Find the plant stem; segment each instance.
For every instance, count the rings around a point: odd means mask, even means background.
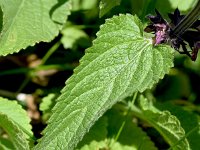
[[[53,45],[48,51],[42,59],[42,61],[41,65],[45,64],[48,59],[58,48],[61,44],[61,42],[59,41]]]
[[[172,33],[178,37],[182,35],[187,29],[191,27],[194,22],[199,19],[200,15],[200,0],[198,0],[198,1],[195,7],[190,11],[188,15],[187,15],[179,22],[177,26],[175,26],[172,32]]]
[[[22,83],[19,88],[16,92],[15,94],[17,95],[19,93],[24,89],[31,79],[29,75],[27,75]]]
[[[34,72],[42,70],[47,70],[54,69],[63,71],[66,70],[72,70],[77,66],[72,64],[67,63],[65,64],[59,64],[43,65],[38,66],[35,68],[19,68],[15,69],[7,70],[0,72],[0,76],[3,76],[15,74],[26,74],[28,72]],[[33,74],[31,73],[30,73],[31,75]]]
[[[126,117],[124,121],[123,120],[121,127],[120,125],[120,129],[119,129],[117,134],[115,138],[115,141],[117,141],[121,133],[124,128],[126,122],[128,118],[129,113],[131,109],[130,107],[129,107],[128,111],[125,117]],[[136,92],[133,97],[132,102],[131,100],[131,105],[134,105],[135,100],[136,100],[138,92]]]

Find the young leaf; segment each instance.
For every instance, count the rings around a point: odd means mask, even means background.
[[[13,144],[15,149],[18,150],[27,150],[31,149],[29,147],[28,139],[27,141],[26,136],[23,131],[23,130],[20,129],[18,125],[9,118],[8,117],[8,116],[0,112],[0,125],[6,132],[9,135],[9,139],[11,139],[12,143]]]
[[[77,46],[82,44],[83,46],[88,47],[89,44],[90,46],[89,38],[87,34],[82,30],[72,26],[67,26],[69,27],[64,28],[61,32],[63,36],[62,35],[61,41],[65,49],[71,48],[72,49],[76,49]]]
[[[30,119],[27,115],[27,114],[22,107],[19,104],[18,105],[16,101],[10,101],[4,98],[0,97],[0,113],[6,115],[8,117],[9,121],[13,121],[11,122],[16,123],[15,126],[18,126],[19,129],[23,131],[27,138],[33,138],[31,137],[29,136],[33,136],[33,134],[31,130],[32,128],[30,124]]]
[[[105,15],[107,13],[113,8],[118,5],[120,5],[121,1],[122,0],[101,0],[99,6],[100,10],[99,17],[101,17]]]
[[[67,17],[70,13],[71,6],[70,1],[66,0],[43,0],[42,2],[39,0],[0,0],[0,5],[3,12],[3,27],[1,31],[0,46],[0,55],[5,55],[17,52],[21,49],[24,49],[29,46],[33,46],[34,44],[42,41],[44,42],[48,42],[55,38],[58,34],[60,30],[65,22]]]
[[[48,120],[52,112],[51,111],[56,102],[55,103],[57,96],[57,95],[53,93],[48,94],[46,97],[43,98],[41,104],[40,102],[39,110],[42,111],[42,119],[45,123],[46,121],[47,120]]]
[[[39,110],[43,112],[43,113],[47,112],[51,112],[52,107],[53,107],[55,102],[54,102],[57,96],[56,94],[52,93],[48,94],[47,96],[43,98],[41,103],[40,104]]]
[[[143,110],[141,112],[146,121],[150,123],[164,138],[169,144],[172,148],[174,150],[190,150],[190,147],[187,139],[186,138],[184,129],[182,128],[179,120],[168,111],[160,111],[153,106],[153,105],[149,103],[147,99],[142,96],[141,96],[139,100],[140,100],[140,103]]]
[[[83,11],[92,9],[96,8],[96,7],[99,2],[99,0],[91,0],[93,1],[89,0],[72,0],[72,10],[74,11],[78,11],[82,10]]]
[[[150,88],[161,78],[166,74],[173,65],[173,50],[168,46],[162,45],[155,47],[152,46],[151,40],[143,37],[143,28],[139,19],[135,16],[127,14],[113,17],[112,19],[108,19],[102,27],[97,35],[97,39],[93,42],[93,46],[87,50],[85,56],[80,61],[80,66],[75,69],[73,74],[66,83],[66,87],[62,90],[62,94],[58,99],[57,103],[54,108],[54,112],[49,120],[49,124],[44,132],[45,134],[42,139],[36,147],[36,149],[40,149],[44,147],[48,149],[53,149],[53,147],[57,146],[61,149],[73,149],[82,138],[83,136],[100,116],[114,104],[118,101],[122,100],[123,98],[133,94],[133,92],[138,91],[143,92],[145,89]]]

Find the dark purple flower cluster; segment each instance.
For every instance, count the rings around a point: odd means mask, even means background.
[[[171,21],[170,23],[165,20],[157,10],[155,10],[157,16],[149,15],[147,17],[151,22],[144,30],[144,31],[149,33],[152,32],[156,35],[155,36],[153,39],[153,44],[156,45],[163,43],[167,43],[169,44],[176,50],[180,53],[188,55],[193,61],[195,61],[197,57],[198,51],[200,48],[200,20],[195,21],[189,29],[188,29],[184,32],[180,34],[175,34],[173,31],[174,28],[179,25],[180,21],[185,17],[184,15],[180,15],[180,13],[178,9],[176,9],[174,13],[175,14],[168,14],[169,17]],[[191,49],[192,50],[187,50],[187,46],[188,44]],[[182,50],[179,49],[182,48]]]

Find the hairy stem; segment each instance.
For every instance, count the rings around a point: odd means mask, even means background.
[[[178,25],[174,27],[173,32],[173,34],[179,37],[180,36],[189,28],[190,28],[195,21],[199,19],[200,15],[200,0],[198,0],[198,1],[195,7],[190,11],[188,15],[187,15],[180,21]]]

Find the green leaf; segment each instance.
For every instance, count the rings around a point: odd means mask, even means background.
[[[17,125],[14,126],[19,126],[17,127],[21,129],[19,130],[23,130],[26,135],[26,137],[33,138],[29,136],[33,136],[33,134],[31,130],[32,128],[30,124],[30,120],[31,121],[24,109],[21,107],[22,106],[16,103],[18,102],[14,101],[10,101],[4,98],[0,97],[0,113],[1,113],[7,116],[9,120],[10,121],[11,121]]]
[[[3,150],[11,150],[15,149],[14,145],[12,143],[9,139],[6,139],[2,137],[0,137],[0,149]]]
[[[47,120],[48,120],[52,113],[52,111],[51,111],[56,102],[55,103],[57,96],[57,95],[53,93],[48,94],[46,97],[43,98],[41,104],[40,102],[39,110],[42,111],[42,119],[45,124]]]
[[[120,113],[120,111],[115,109],[111,109],[106,113],[108,117],[109,124],[108,125],[108,134],[109,138],[116,137],[116,135],[121,127],[122,124],[125,123],[123,128],[117,141],[120,143],[120,144],[129,146],[137,150],[139,149],[144,150],[148,149],[149,150],[157,150],[157,149],[154,144],[147,135],[144,131],[133,122],[133,116],[129,115],[128,115],[125,113]],[[127,115],[124,115],[125,114]]]
[[[68,15],[70,14],[70,10],[71,6],[70,1],[66,0],[59,0],[59,2],[56,0],[17,0],[0,0],[0,5],[2,9],[3,15],[3,27],[1,32],[0,45],[0,55],[5,55],[13,53],[25,48],[29,46],[32,46],[37,43],[42,41],[44,42],[48,42],[54,39],[58,35],[59,31],[62,27],[66,20]]]
[[[66,83],[66,87],[62,90],[62,94],[58,99],[57,103],[54,108],[54,112],[49,120],[49,124],[44,132],[45,134],[42,139],[36,147],[36,149],[40,149],[44,147],[48,149],[54,149],[55,145],[59,145],[59,149],[73,149],[98,118],[115,103],[132,94],[136,91],[142,92],[148,88],[150,88],[161,78],[166,74],[173,65],[173,52],[175,51],[168,46],[162,45],[155,47],[152,46],[151,40],[143,37],[143,28],[139,19],[135,16],[127,14],[113,17],[112,19],[108,19],[97,34],[97,39],[93,42],[93,46],[87,50],[85,56],[80,61],[80,66],[75,69],[73,74]]]
[[[185,0],[181,0],[183,1],[177,0],[169,0],[169,4],[170,3],[172,8],[175,9],[176,9],[178,6],[179,10],[183,11],[187,11],[193,7],[194,7],[194,6],[198,0],[189,0],[191,1]]]
[[[82,147],[84,147],[84,145],[89,145],[93,142],[91,141],[103,141],[105,138],[106,140],[107,134],[108,118],[105,116],[104,116],[100,118],[92,127],[88,133],[84,136],[83,140],[79,143],[77,147],[78,147],[79,150]]]
[[[133,121],[133,116],[128,116],[124,115],[124,111],[122,114],[118,109],[113,108],[107,112],[104,116],[99,119],[91,129],[88,134],[86,134],[84,138],[81,142],[81,145],[85,145],[81,147],[79,142],[79,148],[77,149],[97,149],[93,147],[101,147],[103,141],[106,141],[106,137],[108,139],[115,137],[125,120],[125,124],[119,137],[117,141],[117,145],[120,144],[121,146],[123,145],[131,149],[140,149],[157,150],[157,149],[154,145],[154,144],[147,135],[147,134],[140,129]],[[109,147],[109,144],[105,142],[104,148],[110,149],[112,144],[111,143]]]
[[[92,141],[89,145],[85,145],[81,148],[79,149],[82,150],[91,150],[98,149],[96,150],[104,149],[108,148],[106,141]]]
[[[43,113],[48,112],[50,112],[54,104],[53,100],[56,98],[56,94],[52,93],[49,94],[45,97],[43,98],[41,103],[40,104],[39,110],[43,112]]]
[[[94,9],[97,5],[99,3],[98,0],[91,0],[93,1],[89,0],[73,0],[72,3],[72,7],[73,11],[85,10]]]
[[[132,146],[124,145],[118,142],[113,139],[106,139],[103,141],[93,141],[88,145],[86,145],[80,149],[83,150],[100,150],[102,149],[105,150],[103,149],[108,150],[106,149],[113,150],[139,150],[137,149],[136,148]]]
[[[200,144],[199,140],[200,138],[200,122],[197,115],[194,115],[196,114],[184,110],[180,107],[174,105],[169,102],[164,102],[166,103],[157,103],[158,105],[156,106],[162,110],[168,110],[174,115],[178,118],[181,123],[181,124],[185,131],[191,148],[193,150],[199,150]]]
[[[1,7],[0,10],[0,33],[2,29],[3,17],[3,13]]]
[[[156,0],[156,8],[160,11],[167,13],[168,13],[175,10],[177,8],[181,11],[187,11],[191,9],[197,1],[198,0],[189,0],[191,1],[185,0],[161,0],[163,1]]]
[[[160,111],[153,106],[153,105],[148,102],[148,99],[147,99],[142,96],[139,98],[142,109],[143,109],[142,112],[138,112],[143,116],[143,119],[151,124],[164,138],[169,144],[171,146],[173,150],[190,150],[190,147],[188,141],[186,137],[185,132],[176,116],[170,115],[172,114],[168,111]]]
[[[15,122],[12,121],[7,115],[0,112],[0,125],[7,133],[14,146],[15,150],[27,150],[31,149],[29,148],[29,144],[26,138],[26,135],[24,133]]]
[[[101,149],[105,150],[103,149],[108,150],[136,150],[140,149],[143,150],[147,150],[142,148],[145,148],[143,147],[138,148],[133,145],[134,146],[126,145],[125,145],[119,142],[114,140],[115,139],[106,139],[102,141],[93,141],[88,145],[83,146],[80,150],[101,150]],[[146,148],[149,150],[152,148]]]
[[[107,13],[113,8],[119,5],[120,5],[121,1],[122,0],[101,0],[99,6],[100,10],[99,17],[101,17],[105,15]]]
[[[77,28],[73,26],[69,26],[69,27],[64,28],[61,32],[63,36],[62,35],[61,41],[65,49],[71,48],[72,49],[76,49],[78,44],[81,45],[81,44],[86,47],[87,47],[91,44],[89,42],[89,38],[88,36],[84,31]]]

